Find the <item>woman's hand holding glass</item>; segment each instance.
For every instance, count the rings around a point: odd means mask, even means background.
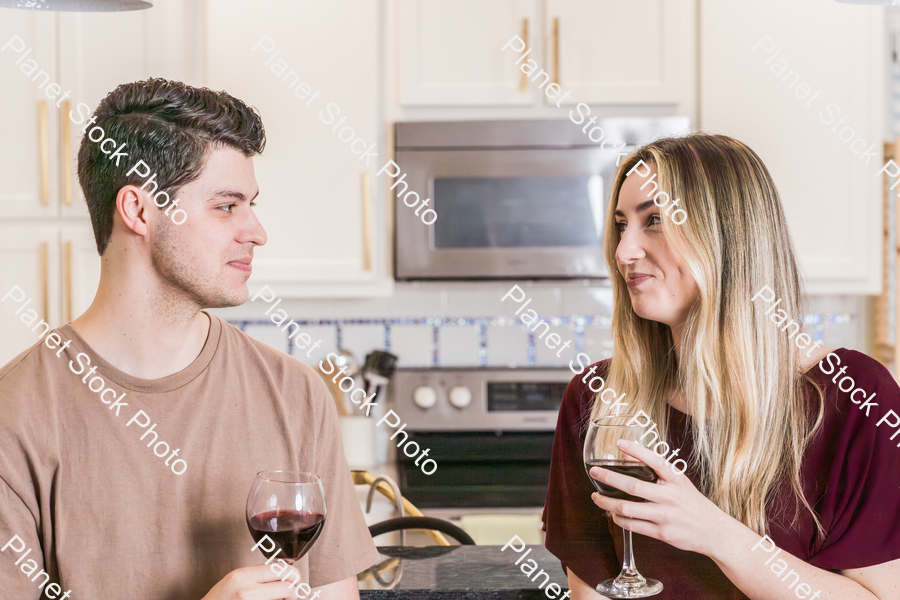
[[[622,453],[651,467],[658,475],[657,483],[650,483],[596,467],[590,469],[590,476],[601,482],[637,497],[643,498],[646,502],[632,502],[605,497],[596,492],[592,494],[592,499],[597,506],[610,512],[614,521],[617,525],[634,533],[654,538],[680,549],[700,553],[715,559],[719,549],[728,544],[735,527],[742,527],[739,523],[720,509],[697,489],[686,475],[674,472],[669,463],[651,450],[632,442],[622,440],[617,444]]]

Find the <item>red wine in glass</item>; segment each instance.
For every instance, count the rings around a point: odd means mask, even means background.
[[[291,564],[300,559],[310,550],[324,527],[326,512],[324,489],[318,476],[313,473],[285,470],[271,470],[258,473],[248,496],[245,516],[252,537],[257,544],[267,536],[273,543],[259,545],[259,549],[268,559],[277,558]]]
[[[658,479],[657,473],[650,467],[642,463],[620,460],[605,460],[602,459],[583,463],[589,475],[590,468],[594,466],[625,475],[650,483],[656,483]],[[644,498],[637,497],[595,479],[589,476],[595,487],[602,495],[615,499],[637,502],[646,502]]]
[[[285,510],[273,510],[257,514],[250,518],[248,525],[252,536],[257,543],[266,535],[274,542],[275,548],[268,553],[262,545],[260,549],[267,559],[276,554],[285,559],[300,560],[312,546],[321,532],[325,519],[324,515],[305,511]]]

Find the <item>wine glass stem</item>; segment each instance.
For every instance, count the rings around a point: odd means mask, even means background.
[[[646,581],[644,577],[640,575],[636,567],[633,553],[632,540],[632,531],[623,528],[624,542],[622,571],[616,579],[616,584],[626,588],[630,588],[644,585]]]

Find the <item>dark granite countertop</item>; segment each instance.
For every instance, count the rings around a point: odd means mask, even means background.
[[[542,598],[562,598],[567,588],[567,580],[557,559],[542,546],[529,546],[519,554],[511,548],[501,552],[502,546],[429,546],[425,547],[378,547],[383,561],[358,575],[361,599],[380,600],[415,599],[419,600],[454,599],[528,600]],[[550,584],[555,584],[563,590],[557,595],[552,587],[549,597],[546,593]],[[538,565],[528,577],[521,569],[531,570],[530,559]],[[549,575],[549,580],[539,573],[542,569]],[[514,563],[524,557],[518,566]]]

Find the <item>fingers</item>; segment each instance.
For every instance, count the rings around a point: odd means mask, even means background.
[[[657,539],[660,539],[660,529],[658,525],[652,522],[623,516],[613,513],[612,516],[614,523],[623,529],[626,529],[636,534],[643,535]]]
[[[272,564],[278,569],[282,569],[276,561],[269,565],[263,564],[236,569],[233,573],[240,574],[244,579],[244,581],[260,584],[279,581],[280,576],[275,574],[275,572],[271,567]],[[293,566],[286,566],[285,572],[292,569],[296,571]]]
[[[257,596],[252,596],[253,600],[281,600],[305,597],[307,595],[300,591],[300,595],[295,595],[296,586],[283,581],[274,581],[276,582],[261,584],[259,587]]]
[[[227,600],[231,600],[232,597],[250,600],[278,600],[302,597],[303,592],[295,596],[295,591],[299,586],[298,580],[299,572],[292,566],[273,563],[270,565],[265,564],[239,568],[229,574],[231,580],[226,588],[229,595],[224,596]],[[279,570],[280,576],[270,567],[276,565],[276,570],[285,567],[283,572]]]
[[[589,472],[590,476],[598,481],[609,485],[632,495],[651,501],[658,501],[663,498],[657,484],[639,480],[633,477],[611,471],[610,470],[597,467],[592,467]]]
[[[604,496],[598,492],[592,493],[592,501],[600,508],[608,511],[615,516],[621,516],[634,519],[639,519],[643,521],[654,521],[657,517],[659,513],[658,507],[649,503],[631,502],[631,501],[615,499]]]
[[[669,483],[677,483],[684,475],[675,472],[671,466],[664,457],[657,454],[655,452],[636,443],[625,440],[620,440],[617,444],[624,454],[628,455],[644,463],[649,466],[656,472],[660,479]],[[643,496],[641,494],[633,494]]]

